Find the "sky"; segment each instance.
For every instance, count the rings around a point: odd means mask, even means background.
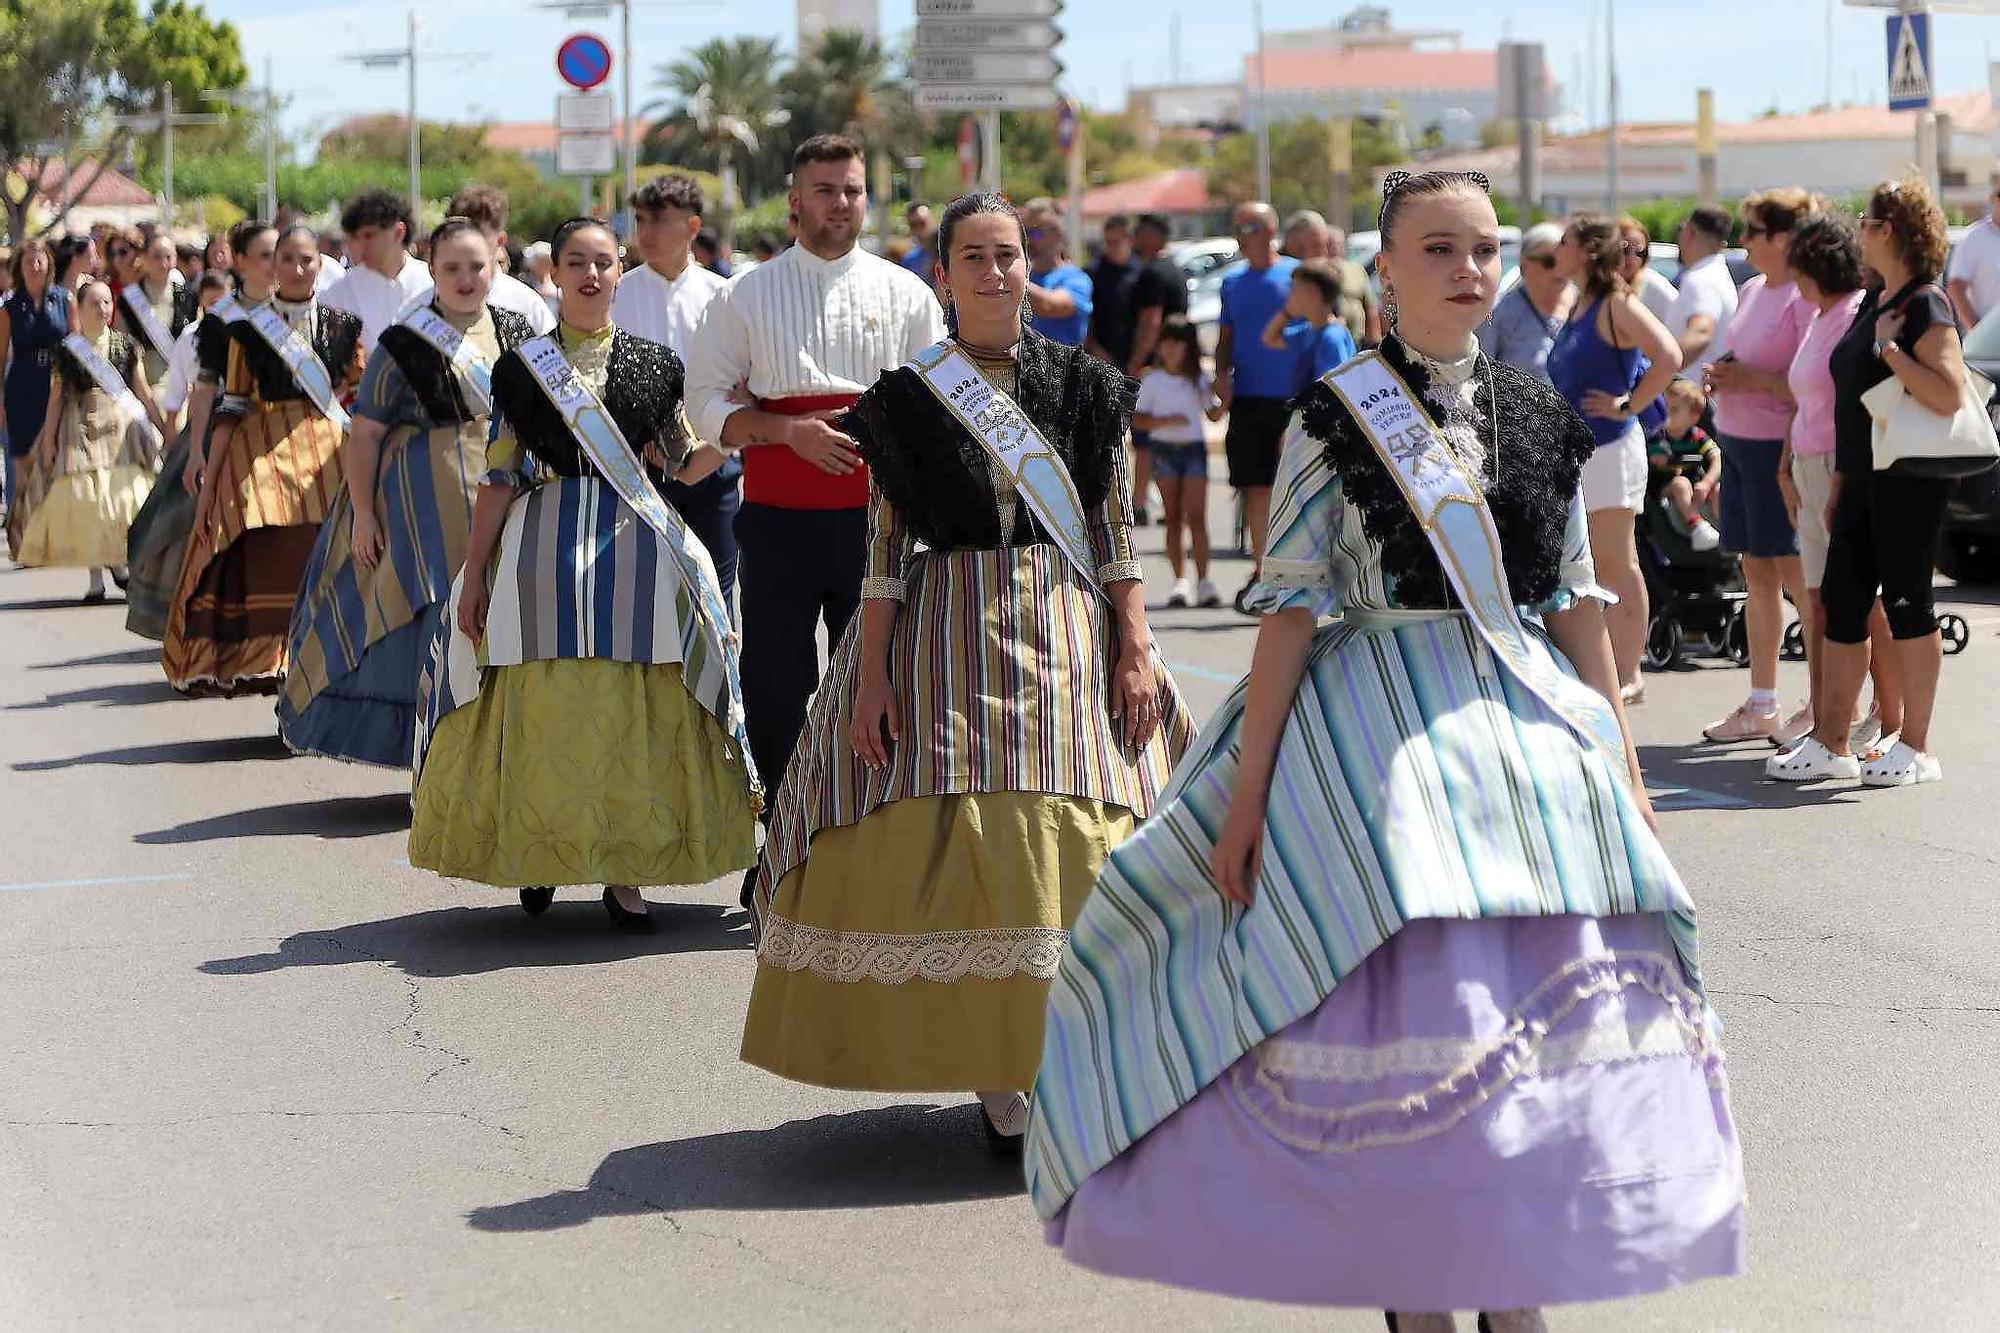
[[[1690,120],[1697,86],[1712,86],[1722,119],[1747,119],[1771,107],[1800,111],[1825,99],[1828,86],[1827,21],[1832,16],[1832,89],[1834,101],[1879,101],[1885,93],[1885,10],[1827,6],[1825,0],[1646,0],[1624,0],[1616,17],[1621,116],[1626,120]],[[553,49],[571,31],[596,31],[617,44],[617,18],[572,19],[523,0],[418,0],[419,50],[439,53],[420,60],[419,115],[438,120],[549,120],[561,83],[553,70]],[[408,0],[206,0],[210,14],[236,22],[257,82],[270,56],[277,88],[292,98],[284,116],[290,133],[309,136],[356,112],[401,111],[406,104],[405,72],[341,63],[340,53],[404,45]],[[1070,88],[1094,108],[1118,109],[1128,86],[1166,81],[1172,73],[1168,15],[1179,12],[1181,72],[1190,81],[1234,79],[1255,39],[1247,5],[1178,0],[1137,8],[1125,0],[1071,0],[1058,23],[1068,35],[1061,54]],[[1572,108],[1581,113],[1593,81],[1591,122],[1604,118],[1601,67],[1603,0],[1518,0],[1506,6],[1468,0],[1406,0],[1390,5],[1397,28],[1457,30],[1470,47],[1487,47],[1504,38],[1541,41]],[[657,68],[710,36],[776,31],[788,48],[794,43],[794,0],[637,0],[634,12],[635,96],[641,108],[658,95],[650,88]],[[1942,94],[1986,87],[1988,58],[2000,51],[2000,14],[1933,16],[1935,80]],[[1264,0],[1265,24],[1271,31],[1323,25],[1349,6],[1324,0]],[[890,37],[912,27],[914,0],[882,0],[882,32]]]

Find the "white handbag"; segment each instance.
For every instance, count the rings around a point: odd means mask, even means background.
[[[2000,443],[1988,407],[1996,390],[1991,379],[1966,366],[1957,411],[1948,416],[1934,412],[1912,397],[1894,374],[1862,394],[1861,402],[1871,414],[1873,467],[1877,471],[1892,471],[1912,476],[1946,479],[1975,475],[2000,462]]]

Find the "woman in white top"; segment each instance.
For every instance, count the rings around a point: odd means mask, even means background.
[[[1156,352],[1157,364],[1142,375],[1133,420],[1134,429],[1147,432],[1154,477],[1163,497],[1166,552],[1175,578],[1166,605],[1179,609],[1197,602],[1204,607],[1221,606],[1221,595],[1209,576],[1210,542],[1206,525],[1207,449],[1204,422],[1219,417],[1221,409],[1208,376],[1201,372],[1200,347],[1195,327],[1181,314],[1164,320]],[[1183,540],[1184,529],[1193,554],[1199,589],[1192,589],[1187,578]]]

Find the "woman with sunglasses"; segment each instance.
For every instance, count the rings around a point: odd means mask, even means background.
[[[1890,181],[1876,188],[1860,221],[1861,256],[1870,277],[1868,292],[1829,359],[1835,391],[1833,497],[1828,507],[1830,537],[1820,597],[1825,616],[1824,655],[1813,733],[1785,763],[1769,765],[1770,776],[1793,781],[1858,777],[1867,786],[1901,786],[1940,781],[1942,766],[1928,746],[1940,674],[1942,647],[1934,609],[1933,572],[1953,480],[1874,467],[1872,416],[1861,397],[1892,376],[1921,407],[1947,417],[1959,408],[1965,371],[1962,347],[1949,298],[1939,283],[1948,249],[1944,214],[1922,181]],[[1868,624],[1878,596],[1886,612],[1903,692],[1901,735],[1883,737],[1865,760],[1852,754],[1850,734],[1870,656]]]
[[[1776,677],[1786,617],[1785,596],[1798,608],[1808,605],[1796,533],[1783,496],[1784,445],[1795,411],[1787,374],[1815,311],[1799,294],[1787,253],[1795,226],[1819,212],[1817,201],[1801,188],[1782,188],[1751,195],[1741,205],[1743,244],[1757,274],[1740,289],[1737,307],[1720,336],[1726,350],[1703,369],[1723,462],[1719,491],[1721,550],[1739,554],[1748,597],[1745,612],[1750,663],[1750,691],[1745,703],[1703,731],[1710,741],[1729,742],[1763,738],[1784,747],[1795,743],[1811,730],[1813,713],[1809,700],[1789,718],[1781,718]]]

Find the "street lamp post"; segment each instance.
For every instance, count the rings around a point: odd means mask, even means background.
[[[1256,34],[1257,76],[1255,91],[1255,103],[1257,120],[1256,149],[1256,171],[1258,198],[1268,203],[1271,196],[1270,138],[1267,93],[1267,59],[1262,0],[1252,0],[1252,19]]]

